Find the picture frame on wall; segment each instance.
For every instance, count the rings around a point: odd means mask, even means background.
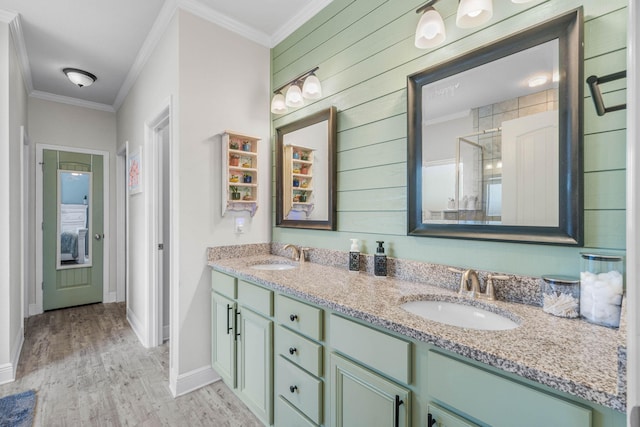
[[[138,149],[130,153],[128,157],[127,168],[127,173],[128,191],[130,195],[138,194],[142,192],[142,147],[139,147]]]

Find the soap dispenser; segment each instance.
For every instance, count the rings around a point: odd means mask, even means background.
[[[349,255],[349,270],[351,271],[358,272],[360,268],[360,253],[358,245],[358,239],[352,238],[351,241],[351,245]]]
[[[377,276],[387,276],[387,258],[385,254],[383,245],[384,241],[377,241],[378,245],[376,252],[374,256],[374,274]]]

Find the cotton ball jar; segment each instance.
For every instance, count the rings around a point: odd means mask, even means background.
[[[618,327],[620,323],[621,304],[624,290],[623,259],[619,256],[582,253],[582,267],[580,277],[580,315],[588,321],[593,323],[611,327]]]

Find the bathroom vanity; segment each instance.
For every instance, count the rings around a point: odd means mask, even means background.
[[[427,300],[461,302],[450,290],[426,284],[378,277],[314,263],[298,263],[272,254],[212,261],[212,365],[228,385],[267,426],[431,426],[434,419],[438,426],[625,426],[624,372],[619,372],[619,348],[624,345],[624,332],[576,320],[557,318],[544,313],[539,307],[497,301],[476,303],[489,310],[509,316],[520,325],[514,329],[493,331],[472,330],[430,321],[399,307],[408,301]],[[270,269],[254,269],[252,265],[272,265]]]

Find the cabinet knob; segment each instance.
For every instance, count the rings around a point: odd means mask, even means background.
[[[290,355],[292,355],[297,352],[297,349],[293,347],[290,347],[289,350]]]
[[[298,387],[294,385],[293,385],[289,387],[289,389],[291,393],[295,393],[298,389]]]
[[[289,317],[292,322],[296,321],[298,319],[298,315],[294,314],[291,314]]]

